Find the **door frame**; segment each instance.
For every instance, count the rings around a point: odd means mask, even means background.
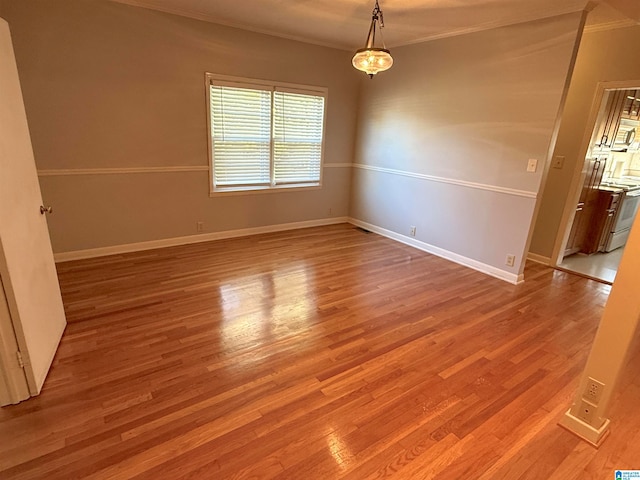
[[[0,275],[0,406],[15,404],[27,399],[31,396],[24,369],[19,366],[17,355],[19,349],[14,327],[11,316],[4,286]]]
[[[604,81],[598,82],[588,118],[580,149],[577,156],[583,161],[576,161],[569,190],[564,206],[560,224],[557,232],[551,257],[551,266],[558,266],[562,261],[564,257],[564,253],[574,219],[576,206],[579,200],[583,181],[583,173],[586,161],[586,155],[592,140],[593,133],[599,116],[603,99],[606,91],[611,90],[624,90],[636,88],[640,88],[640,80],[625,80],[621,81]]]

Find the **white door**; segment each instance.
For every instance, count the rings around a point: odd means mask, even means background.
[[[42,200],[10,34],[7,22],[0,18],[0,274],[16,340],[22,357],[29,393],[35,395],[39,394],[56,351],[66,323],[45,215],[40,212]],[[3,358],[10,359],[16,357],[12,352],[3,351]],[[7,377],[12,370],[5,365],[1,374]],[[0,335],[6,336],[6,328],[0,329]],[[0,347],[7,344],[6,339],[2,337]]]

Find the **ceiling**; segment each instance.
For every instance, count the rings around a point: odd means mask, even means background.
[[[640,17],[636,4],[639,0],[599,0],[595,3],[584,0],[379,0],[384,16],[386,27],[383,31],[386,46],[391,47],[419,42],[583,10],[587,3],[596,5],[589,15],[586,26],[591,29],[599,29],[638,24]],[[375,0],[113,0],[119,2],[292,39],[350,50],[363,46],[371,19],[371,14]]]

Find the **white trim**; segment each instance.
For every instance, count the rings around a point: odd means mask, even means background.
[[[352,51],[352,49],[342,44],[327,42],[248,25],[219,18],[208,13],[179,8],[174,8],[163,5],[159,5],[149,0],[111,0],[119,3],[153,10],[212,23],[224,26],[305,43],[332,48],[345,51]],[[574,2],[564,8],[552,11],[536,9],[524,15],[515,16],[496,21],[486,22],[482,24],[452,30],[433,35],[429,35],[398,43],[389,45],[391,47],[398,47],[478,32],[524,23],[581,11],[583,9],[580,2]]]
[[[323,187],[318,183],[314,183],[312,184],[288,184],[279,185],[274,187],[270,186],[266,187],[267,186],[240,188],[219,189],[208,194],[210,198],[219,197],[241,195],[268,194],[297,191],[319,190]]]
[[[60,262],[106,256],[154,249],[189,244],[232,238],[312,227],[344,223],[349,221],[347,217],[329,218],[249,228],[178,237],[125,244],[59,253],[54,254],[55,261]]]
[[[597,448],[601,445],[609,433],[610,420],[606,419],[602,426],[598,429],[597,429],[571,414],[571,408],[564,415],[559,422],[559,425]]]
[[[210,197],[213,190],[214,180],[214,172],[212,158],[213,147],[211,115],[211,80],[205,71],[205,86],[204,90],[205,94],[205,103],[207,138],[207,155],[208,163],[207,161],[208,175],[208,187],[209,195]]]
[[[526,23],[534,22],[546,19],[583,11],[585,9],[578,5],[570,5],[564,8],[552,11],[546,10],[536,10],[530,13],[526,16],[518,16],[487,22],[480,24],[447,31],[440,33],[421,37],[395,45],[390,46],[396,47],[412,45],[430,41],[470,34],[480,32]]]
[[[421,179],[435,182],[451,184],[471,188],[478,189],[527,198],[537,198],[537,192],[519,190],[510,188],[478,183],[455,179],[435,176],[411,172],[375,166],[354,163],[352,167],[361,169],[408,177]]]
[[[46,169],[38,170],[38,177],[59,176],[84,175],[103,175],[126,174],[149,173],[170,173],[193,172],[209,172],[209,166],[167,166],[163,167],[127,167],[105,168],[96,168]],[[326,163],[321,168],[350,168],[354,165],[351,163]]]
[[[0,406],[15,404],[27,399],[31,396],[24,369],[19,366],[16,355],[19,350],[14,327],[4,289],[2,278],[0,278]]]
[[[528,260],[543,264],[548,266],[551,265],[551,258],[530,252],[526,255]]]
[[[253,78],[206,72],[205,77],[207,81],[207,86],[215,85],[240,88],[249,89],[259,89],[267,91],[279,91],[326,97],[328,96],[328,88],[321,86],[300,84]]]
[[[190,10],[159,5],[150,1],[140,0],[111,0],[118,3],[158,11],[165,13],[207,22],[227,27],[275,37],[339,50],[346,51],[351,51],[351,49],[336,43],[325,42],[294,35],[291,35],[267,29],[260,28],[247,25],[236,22],[228,21],[206,13]]]
[[[626,18],[620,20],[585,26],[584,32],[588,33],[592,33],[601,31],[610,30],[628,27],[639,25],[635,21],[631,19]]]
[[[355,165],[352,163],[325,163],[323,168],[351,168]]]
[[[453,262],[508,282],[514,284],[521,284],[524,280],[524,275],[511,273],[492,266],[455,253],[400,234],[375,225],[352,218],[349,218],[349,223],[410,246]]]
[[[203,234],[171,238],[74,251],[57,253],[54,256],[56,262],[61,262],[99,257],[175,246],[268,233],[344,223],[349,223],[358,226],[426,252],[454,262],[516,285],[524,281],[523,274],[517,275],[437,247],[368,223],[349,217],[337,217],[282,224],[256,227]]]
[[[38,176],[42,177],[47,176],[87,175],[102,175],[125,174],[148,173],[166,173],[189,172],[209,172],[209,166],[166,166],[164,167],[127,167],[105,168],[54,169],[38,170]]]

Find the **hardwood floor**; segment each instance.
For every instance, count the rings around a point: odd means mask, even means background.
[[[535,264],[528,265],[525,284],[514,286],[349,225],[336,225],[58,264],[58,270],[69,324],[41,396],[0,411],[0,479],[23,479],[351,479],[610,479],[615,468],[640,468],[640,353],[637,348],[612,413],[612,434],[598,451],[556,425],[568,407],[583,368],[610,286]]]

